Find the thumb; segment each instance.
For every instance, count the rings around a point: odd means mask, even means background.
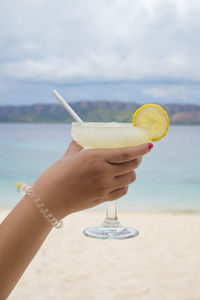
[[[64,157],[68,157],[68,158],[80,152],[83,148],[84,147],[82,147],[73,140],[70,144],[64,155]]]

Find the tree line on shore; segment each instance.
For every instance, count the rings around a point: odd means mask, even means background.
[[[65,111],[61,105],[57,104],[35,104],[31,105],[20,105],[12,106],[14,105],[0,106],[0,122],[16,122],[39,123],[69,123],[73,121],[70,115]],[[133,114],[140,105],[140,104],[130,102],[108,101],[83,101],[70,104],[83,120],[87,121],[102,122],[131,122]],[[200,125],[200,106],[193,104],[166,104],[162,105],[169,115],[172,124],[189,124]]]

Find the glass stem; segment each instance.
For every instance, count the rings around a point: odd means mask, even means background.
[[[117,212],[116,207],[116,201],[110,201],[108,202],[108,206],[107,208],[105,221],[108,223],[118,222]]]

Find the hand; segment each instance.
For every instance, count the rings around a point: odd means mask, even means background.
[[[149,144],[144,144],[139,146],[119,149],[97,149],[81,151],[83,148],[73,141],[68,148],[68,149],[63,158],[62,158],[43,173],[39,178],[33,187],[35,191],[46,204],[49,209],[56,217],[60,219],[71,213],[89,208],[99,204],[103,202],[118,199],[127,193],[128,185],[136,180],[136,175],[134,170],[139,166],[142,160],[142,156],[149,152]]]

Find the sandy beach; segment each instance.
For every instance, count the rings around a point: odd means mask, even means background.
[[[64,220],[64,228],[59,230],[53,230],[8,299],[15,300],[58,300],[62,299],[71,300],[152,300],[200,300],[200,294],[200,219],[199,214],[142,213],[119,213],[120,221],[124,224],[137,228],[140,232],[139,236],[133,239],[118,241],[104,241],[84,237],[82,231],[86,226],[96,225],[102,221],[103,212],[89,211],[71,215]],[[8,212],[1,211],[0,215],[1,221]]]

